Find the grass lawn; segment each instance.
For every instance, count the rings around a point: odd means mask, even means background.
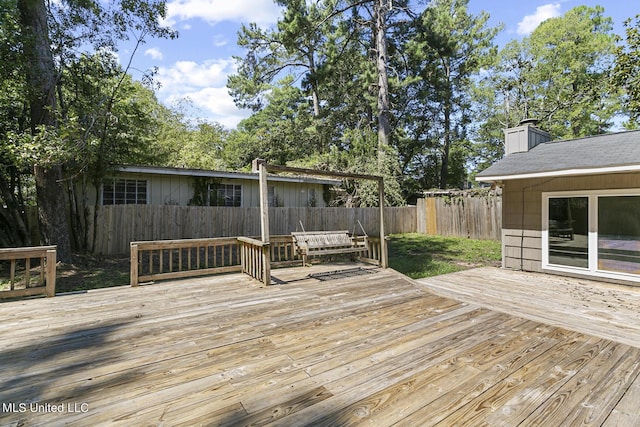
[[[415,279],[449,273],[475,267],[491,265],[500,266],[501,262],[501,245],[499,241],[484,240],[422,235],[424,234],[412,234],[391,235],[388,242],[389,252],[389,263],[391,267],[411,278]]]
[[[389,236],[389,262],[391,267],[414,279],[453,272],[469,268],[487,265],[500,265],[501,255],[501,242],[431,236],[416,234],[400,234]],[[129,284],[129,257],[100,257],[88,255],[75,255],[73,264],[59,266],[56,287],[58,293],[127,285]]]
[[[128,256],[118,257],[83,255],[74,255],[73,264],[69,264],[59,265],[57,269],[56,289],[56,293],[60,293],[127,285],[129,285],[130,259]]]

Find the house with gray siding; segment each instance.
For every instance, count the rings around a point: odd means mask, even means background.
[[[501,187],[503,200],[502,261],[504,268],[586,277],[595,277],[611,281],[640,282],[640,130],[606,134],[579,139],[554,141],[549,134],[535,127],[533,123],[524,123],[520,126],[505,130],[505,157],[476,176],[478,181],[489,182]]]
[[[141,204],[154,205],[252,207],[258,207],[260,202],[259,191],[259,179],[257,173],[251,173],[148,166],[122,166],[107,178],[97,192],[93,190],[88,196],[88,204],[94,204],[97,196],[100,205],[132,204]],[[328,205],[330,189],[340,184],[340,180],[280,175],[269,176],[268,197],[270,206],[279,207],[324,207]]]

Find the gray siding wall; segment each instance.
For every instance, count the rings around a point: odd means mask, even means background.
[[[626,189],[640,189],[640,173],[627,174],[617,174],[565,177],[512,180],[503,183],[503,221],[502,240],[503,268],[542,272],[542,192]]]
[[[193,180],[190,176],[170,175],[156,175],[140,173],[122,173],[117,175],[117,178],[147,180],[148,205],[170,205],[187,206],[194,194]],[[323,184],[285,182],[272,180],[268,182],[269,187],[274,187],[279,206],[286,207],[308,207],[310,195],[315,193],[315,207],[327,207],[323,197]],[[260,206],[259,184],[257,180],[221,178],[219,183],[242,185],[242,207],[256,207]],[[99,196],[90,185],[87,203],[90,207],[94,205],[95,198]]]

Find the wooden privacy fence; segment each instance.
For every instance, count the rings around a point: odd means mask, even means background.
[[[8,298],[28,296],[43,294],[50,297],[55,296],[56,269],[56,246],[41,246],[37,247],[8,248],[0,249],[0,261],[1,265],[0,272],[9,274],[7,280],[5,274],[0,275],[0,298]],[[35,259],[36,263],[31,262]]]
[[[502,198],[494,192],[476,193],[466,193],[462,192],[441,194],[418,200],[417,209],[417,232],[425,234],[491,240],[501,240],[502,216]]]
[[[261,236],[259,208],[218,207],[210,207],[134,205],[99,206],[97,223],[95,246],[89,249],[94,253],[108,255],[128,253],[130,242],[245,236]],[[306,231],[321,230],[345,230],[360,232],[356,222],[360,221],[368,235],[377,236],[379,208],[336,208],[270,208],[269,221],[271,235],[287,235],[293,231],[301,231],[300,221]],[[385,229],[387,234],[416,232],[417,222],[416,206],[385,208]],[[90,224],[90,235],[92,235],[94,225]],[[88,217],[93,218],[93,211]]]
[[[248,237],[167,240],[161,241],[143,241],[130,243],[130,285],[136,287],[140,282],[202,276],[212,274],[235,272],[243,272],[264,283],[269,284],[271,267],[278,267],[292,265],[302,265],[302,258],[296,253],[294,241],[291,235],[270,236],[270,243],[264,243],[260,240]],[[357,259],[373,264],[380,265],[381,255],[381,242],[379,238],[369,237],[367,241],[368,250]],[[363,239],[359,235],[353,239]]]

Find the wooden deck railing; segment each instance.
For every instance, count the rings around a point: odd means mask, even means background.
[[[241,247],[241,256],[242,272],[245,273],[267,285],[270,285],[270,269],[271,265],[270,260],[270,243],[266,243],[256,239],[244,237],[238,237]]]
[[[141,282],[157,280],[181,278],[220,273],[236,272],[241,271],[241,267],[239,251],[239,241],[235,238],[209,238],[207,239],[192,239],[134,242],[130,242],[130,255],[131,259],[130,282],[131,286],[136,286]]]
[[[294,241],[291,235],[282,235],[278,236],[270,236],[270,255],[271,265],[277,267],[300,265],[302,264],[302,258],[297,255]]]
[[[358,258],[362,261],[377,265],[381,265],[382,250],[381,247],[381,241],[379,237],[368,237],[367,239],[368,253]],[[356,239],[361,239],[364,237],[356,237]]]
[[[130,286],[137,286],[140,282],[191,277],[220,273],[243,272],[264,283],[269,285],[271,267],[302,265],[302,259],[297,255],[292,235],[270,236],[270,242],[265,244],[260,239],[245,237],[195,239],[130,242],[131,265],[130,274]],[[381,250],[380,239],[368,237],[368,252],[357,259],[374,264],[380,265]]]
[[[8,261],[8,270],[9,276],[8,280],[0,278],[0,289],[8,288],[9,289],[0,291],[0,298],[8,298],[28,296],[43,294],[49,297],[55,296],[56,269],[56,246],[40,246],[38,247],[8,248],[0,249],[0,261]],[[36,259],[40,261],[37,267],[37,275],[32,276],[32,259]],[[37,279],[34,286],[33,279]]]

